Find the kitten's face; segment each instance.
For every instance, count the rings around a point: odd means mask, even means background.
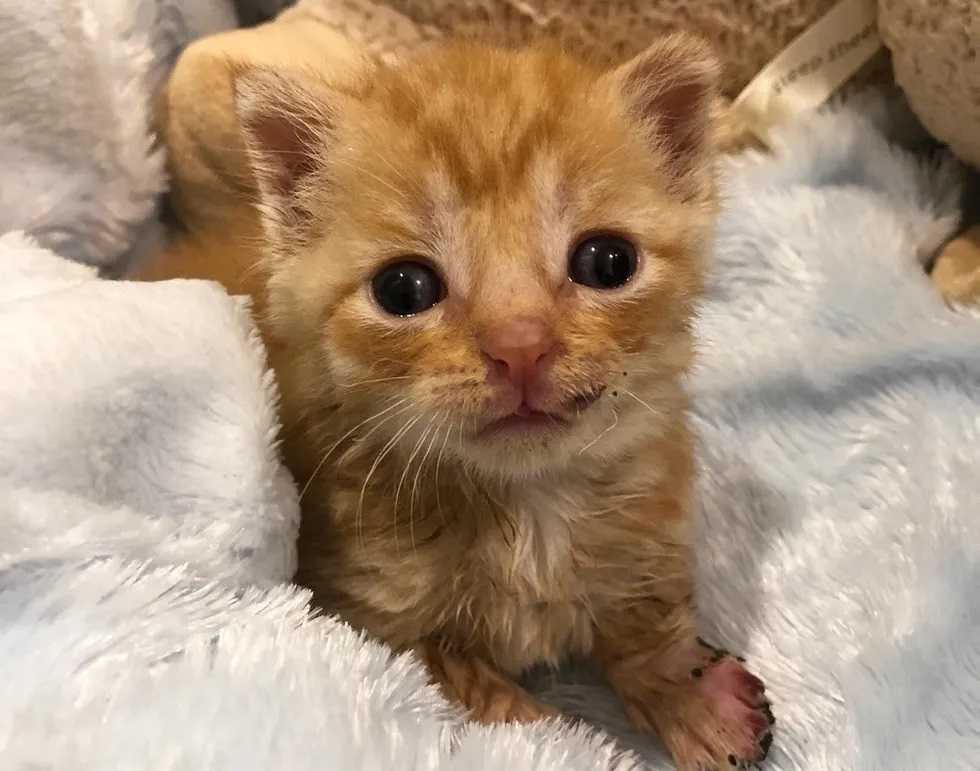
[[[295,354],[298,388],[306,399],[339,407],[333,418],[348,428],[373,415],[363,430],[408,452],[452,454],[491,475],[524,476],[567,465],[575,458],[614,455],[642,435],[660,429],[679,406],[677,382],[691,355],[687,324],[700,279],[700,253],[711,215],[701,123],[691,124],[652,124],[663,88],[645,93],[633,70],[602,74],[553,52],[507,53],[466,46],[438,49],[396,70],[379,70],[357,89],[324,95],[330,109],[294,123],[284,136],[281,125],[258,125],[259,138],[283,157],[298,136],[300,153],[316,148],[306,160],[269,168],[264,191],[271,204],[269,233],[280,242],[272,269],[270,305],[279,335]],[[697,123],[711,86],[667,99],[668,109],[688,110]]]

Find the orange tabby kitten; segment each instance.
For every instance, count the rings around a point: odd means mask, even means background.
[[[299,581],[313,588],[319,604],[395,647],[418,651],[445,692],[481,721],[529,720],[554,713],[516,684],[530,665],[590,654],[600,663],[638,728],[658,732],[682,769],[715,768],[761,760],[769,748],[771,716],[762,683],[736,660],[696,639],[692,579],[692,447],[681,380],[693,356],[690,323],[714,212],[711,121],[717,65],[701,43],[675,35],[615,70],[603,71],[554,50],[504,51],[468,44],[433,47],[397,67],[373,65],[359,76],[333,83],[312,72],[241,71],[236,76],[237,108],[258,184],[266,243],[260,260],[262,324],[282,389],[288,461],[304,488]]]

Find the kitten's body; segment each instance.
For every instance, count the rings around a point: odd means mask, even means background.
[[[595,655],[640,727],[658,730],[683,768],[710,767],[764,756],[768,730],[761,684],[734,662],[695,642],[691,542],[692,447],[681,380],[692,356],[689,326],[714,209],[708,112],[713,94],[713,64],[699,45],[677,37],[613,72],[603,72],[552,51],[505,52],[474,46],[441,46],[396,69],[376,68],[343,84],[264,73],[240,74],[239,105],[260,188],[267,236],[254,272],[240,270],[240,260],[214,261],[211,275],[255,294],[283,397],[286,451],[291,469],[304,487],[299,581],[314,588],[319,604],[398,648],[416,648],[441,684],[479,719],[527,719],[550,713],[512,680],[530,666],[575,655]],[[414,317],[387,317],[371,297],[372,277],[403,255],[418,255],[437,268],[447,287],[442,301]],[[568,282],[569,250],[596,231],[630,238],[639,253],[634,276],[611,292]],[[188,246],[170,272],[184,273],[200,252]]]
[[[412,466],[405,458],[375,471],[378,495],[366,496],[361,518],[356,517],[359,494],[375,454],[365,451],[331,483],[326,499],[353,517],[306,517],[300,582],[315,588],[327,607],[335,608],[357,625],[401,648],[434,638],[455,651],[475,654],[513,677],[537,663],[557,664],[568,655],[592,653],[595,623],[617,608],[644,600],[652,590],[672,605],[690,600],[689,519],[684,515],[690,469],[687,438],[675,427],[668,436],[639,446],[633,458],[624,458],[616,470],[577,467],[569,472],[513,484],[478,483],[453,464],[442,463],[437,493],[433,469],[446,434],[431,432]],[[651,521],[648,510],[650,496],[666,499],[662,517]],[[405,469],[409,470],[400,498],[396,522],[391,499]],[[422,466],[419,457],[431,446],[428,463]]]

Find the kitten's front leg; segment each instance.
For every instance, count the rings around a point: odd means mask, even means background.
[[[774,721],[762,681],[748,672],[739,660],[696,637],[693,611],[688,604],[672,607],[653,600],[628,606],[600,620],[594,654],[623,701],[630,719],[638,728],[659,733],[681,771],[704,771],[746,766],[764,759],[772,742],[771,726]]]
[[[947,301],[963,304],[980,304],[980,225],[975,225],[945,245],[936,259],[932,272],[932,278]]]
[[[518,684],[477,656],[458,654],[447,651],[434,642],[427,642],[416,646],[415,650],[427,666],[434,682],[438,684],[447,698],[463,705],[470,719],[481,723],[528,722],[551,717],[557,717],[560,713],[555,709],[540,702]]]

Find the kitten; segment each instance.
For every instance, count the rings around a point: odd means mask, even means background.
[[[442,689],[479,721],[530,720],[555,713],[517,685],[516,677],[532,665],[591,655],[604,670],[638,729],[658,732],[681,769],[715,768],[762,760],[770,746],[772,717],[762,684],[735,659],[698,641],[695,630],[692,539],[693,449],[681,380],[692,358],[691,319],[714,214],[712,111],[717,65],[702,43],[674,35],[616,69],[605,71],[552,49],[505,51],[472,44],[437,45],[396,66],[372,65],[359,76],[331,81],[313,72],[239,71],[235,78],[238,113],[258,185],[265,240],[261,262],[263,327],[282,391],[287,459],[304,490],[299,581],[314,589],[319,604],[395,647],[417,651]]]

